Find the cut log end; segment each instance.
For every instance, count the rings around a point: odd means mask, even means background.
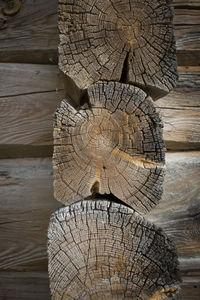
[[[126,203],[141,213],[145,213],[158,203],[162,194],[162,190],[161,186],[163,179],[164,151],[164,146],[162,138],[162,124],[150,98],[140,89],[119,83],[99,83],[88,89],[89,107],[83,107],[77,111],[64,100],[57,110],[54,127],[54,154],[53,158],[54,172],[54,189],[56,199],[65,204],[68,204],[96,193],[105,194],[112,194]]]
[[[59,65],[61,70],[66,74],[72,78],[77,86],[82,89],[87,88],[98,81],[118,81],[131,84],[136,85],[146,90],[153,99],[157,99],[168,93],[175,85],[177,77],[177,69],[175,48],[175,44],[172,21],[173,17],[173,10],[169,5],[170,1],[166,0],[160,1],[156,0],[128,1],[129,0],[117,1],[105,0],[101,1],[97,0],[78,1],[59,0],[59,26],[60,34],[59,57]]]
[[[176,251],[173,245],[162,231],[142,218],[131,209],[125,206],[105,200],[96,201],[90,200],[85,200],[60,209],[53,214],[48,231],[48,246],[49,268],[50,286],[52,295],[52,299],[78,299],[95,299],[127,299],[154,300],[179,299],[180,292],[179,285],[178,263]]]

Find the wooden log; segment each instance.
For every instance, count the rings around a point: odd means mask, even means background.
[[[2,41],[0,51],[0,62],[11,62],[47,64],[57,63],[58,30],[57,27],[57,2],[54,0],[24,0],[20,12],[11,17],[0,15],[0,21],[1,37]],[[200,6],[198,0],[190,1],[192,0],[177,0],[172,3],[175,7],[175,18],[174,20],[177,52],[177,58],[180,65],[199,65],[200,57],[200,36],[199,23],[197,19],[197,24],[185,24],[185,19],[189,22],[190,7],[191,8],[198,10]],[[178,14],[178,20],[179,24],[176,24],[176,14]],[[184,8],[184,14],[181,13],[181,8]],[[176,13],[177,8],[180,10]]]
[[[75,1],[67,1],[60,0],[59,3],[58,13],[59,17],[58,21],[60,33],[59,56],[59,67],[64,73],[74,80],[75,84],[81,89],[85,89],[98,81],[104,80],[128,83],[141,87],[154,99],[161,97],[169,92],[175,85],[177,77],[175,47],[172,24],[173,12],[169,5],[170,1],[164,1],[160,2],[155,0],[143,1],[131,1],[126,0],[118,2],[108,1],[82,1],[79,3]]]
[[[14,62],[37,63],[47,63],[45,64],[57,63],[58,30],[57,27],[57,1],[53,0],[24,0],[20,11],[14,16],[9,17],[4,15],[4,22],[2,23],[1,34],[1,41],[0,58],[0,62]]]
[[[200,115],[200,67],[179,67],[179,74],[180,74],[176,89],[164,98],[158,100],[155,105],[160,113],[161,117],[164,121],[164,138],[167,149],[176,150],[199,149],[200,145],[200,121],[199,123]]]
[[[0,64],[0,73],[4,75],[0,77],[0,113],[1,123],[0,134],[1,138],[0,153],[0,157],[34,157],[51,156],[53,151],[52,146],[53,114],[58,104],[64,96],[61,77],[57,68],[53,66],[26,64]]]
[[[144,213],[148,211],[157,204],[161,197],[162,193],[161,185],[163,181],[164,147],[162,136],[162,124],[158,114],[156,112],[152,101],[143,91],[138,88],[119,83],[101,83],[93,86],[88,89],[88,96],[87,103],[77,110],[68,104],[65,99],[55,113],[54,136],[54,154],[53,158],[54,172],[54,194],[56,199],[65,204],[69,204],[80,199],[96,194],[112,194],[132,207],[137,211]]]
[[[53,115],[59,103],[64,97],[63,85],[56,66],[35,65],[25,64],[0,64],[0,73],[5,74],[0,79],[0,119],[2,120],[0,130],[1,141],[0,148],[0,158],[19,157],[31,157],[52,156],[53,150],[53,138],[52,133]],[[171,150],[184,149],[200,149],[200,130],[199,126],[200,112],[200,82],[199,78],[200,71],[200,67],[179,67],[179,78],[176,89],[165,97],[158,100],[154,104],[160,111],[164,125],[163,131],[166,148]],[[73,102],[80,98],[76,93],[69,81],[65,81],[67,98],[73,97]],[[74,92],[72,94],[69,90]]]
[[[56,211],[51,218],[48,233],[48,247],[50,286],[52,299],[130,299],[180,299],[179,279],[177,257],[175,248],[162,231],[150,223],[148,223],[131,209],[123,205],[102,199],[98,201],[94,200],[81,201],[70,206],[64,207]]]
[[[35,93],[52,92],[61,90],[63,87],[61,76],[57,67],[49,65],[22,64],[7,63],[7,64],[1,62],[0,67],[1,74],[4,74],[0,78],[0,98],[5,97],[17,96],[21,96]]]
[[[0,182],[1,186],[0,191],[0,243],[1,247],[0,256],[0,274],[9,270],[10,277],[12,272],[18,271],[23,272],[46,272],[47,268],[46,243],[46,233],[50,215],[59,207],[59,202],[53,200],[53,185],[51,158],[28,158],[24,159],[0,159]],[[200,213],[200,201],[199,197],[200,177],[200,152],[177,152],[177,153],[166,153],[166,175],[164,181],[164,193],[159,205],[150,213],[152,220],[157,226],[161,227],[177,246],[182,274],[187,280],[183,281],[188,296],[191,291],[189,299],[193,300],[191,295],[198,292],[200,287],[199,273],[200,267],[199,228],[200,220],[193,215]],[[0,282],[6,287],[9,282],[0,278]],[[20,280],[16,274],[16,286]],[[199,299],[196,294],[195,300]],[[198,288],[193,287],[197,285]],[[15,299],[16,295],[12,297]]]
[[[200,7],[200,4],[199,0],[173,0],[173,6],[178,7]]]
[[[46,272],[4,272],[0,271],[0,299],[5,300],[51,300],[49,289],[48,276],[47,270]]]
[[[192,152],[180,153],[167,153],[166,174],[164,182],[164,191],[163,196],[159,204],[152,211],[147,214],[146,218],[158,226],[163,228],[166,233],[175,243],[177,245],[179,256],[192,260],[194,258],[198,259],[200,267],[200,249],[199,245],[200,221],[200,196],[199,192],[200,182],[200,159],[199,152]]]
[[[41,271],[46,272],[47,268],[46,245],[46,234],[50,216],[58,206],[58,202],[53,200],[53,180],[51,159],[47,158],[40,159],[16,159],[0,160],[0,212],[0,249],[0,271],[29,271],[27,272]]]
[[[0,297],[4,300],[37,300],[50,300],[51,298],[50,296],[48,272],[4,272],[0,271]],[[182,277],[182,282],[181,286],[183,297],[182,295],[182,300],[199,300],[200,288],[200,275],[198,270],[194,273],[189,271],[185,273]]]

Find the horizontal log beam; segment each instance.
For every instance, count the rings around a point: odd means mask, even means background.
[[[20,11],[17,15],[9,17],[5,17],[5,24],[2,19],[1,38],[3,41],[0,51],[0,62],[6,62],[35,63],[57,64],[57,58],[58,35],[57,20],[57,2],[53,0],[37,0],[37,2],[33,1],[25,0]],[[191,1],[187,0],[182,1],[176,0],[173,5],[175,6],[175,32],[177,48],[178,62],[183,65],[198,65],[200,58],[200,40],[198,14],[198,10],[200,7],[198,0]],[[190,9],[184,9],[188,7],[189,8],[193,7],[192,18],[190,18]],[[190,19],[193,23],[197,21],[197,23],[191,25]],[[187,50],[187,55],[182,52]],[[187,24],[185,24],[185,20],[187,20]],[[182,8],[184,8],[182,13]]]
[[[23,271],[46,270],[47,265],[46,254],[46,230],[48,226],[50,214],[55,211],[59,204],[57,201],[53,200],[53,187],[52,189],[53,176],[52,167],[50,158],[42,159],[38,158],[36,159],[1,159],[0,164],[1,194],[1,210],[0,227],[1,235],[0,242],[1,246],[0,263],[0,270],[14,270]],[[164,193],[160,204],[152,212],[148,219],[164,229],[167,234],[173,239],[178,248],[179,256],[186,259],[180,264],[185,266],[184,270],[191,268],[192,271],[198,260],[200,265],[200,250],[198,246],[199,240],[199,219],[198,215],[200,212],[199,197],[200,175],[200,152],[179,152],[175,153],[167,153],[166,158],[166,173],[164,184]],[[196,263],[191,262],[196,256]],[[184,264],[188,260],[188,265]]]
[[[65,82],[65,95],[63,88],[62,81],[56,66],[31,65],[27,64],[0,64],[0,72],[5,74],[0,80],[0,116],[2,123],[0,130],[1,139],[0,144],[0,158],[5,157],[44,156],[51,156],[53,151],[52,147],[53,143],[52,131],[53,125],[53,115],[59,103],[65,96],[69,97],[68,92],[72,90],[77,100],[79,97],[70,82]],[[199,127],[200,111],[200,103],[199,99],[200,91],[200,67],[179,67],[179,80],[177,84],[177,88],[165,97],[155,102],[155,104],[159,109],[164,122],[164,138],[167,149],[175,150],[200,149],[200,131]]]
[[[35,300],[50,300],[49,279],[47,271],[45,272],[4,272],[0,271],[0,297],[5,300],[28,300],[26,299]],[[183,291],[183,296],[182,300],[199,300],[200,288],[200,275],[199,270],[196,270],[196,273],[190,272],[190,274],[182,273],[182,281],[181,287]]]

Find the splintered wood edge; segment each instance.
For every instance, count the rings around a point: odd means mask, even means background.
[[[122,82],[136,85],[142,88],[155,100],[162,97],[175,87],[177,76],[177,69],[175,43],[173,31],[173,9],[170,5],[171,1],[167,0],[163,1],[154,0],[130,1],[126,0],[114,2],[105,0],[103,1],[94,0],[80,1],[59,0],[58,13],[58,24],[60,33],[59,56],[59,66],[62,71],[71,78],[80,89],[84,89],[101,80]]]
[[[142,300],[180,299],[180,290],[179,285],[180,281],[178,269],[178,262],[176,250],[174,246],[161,229],[146,221],[138,214],[126,206],[103,199],[99,200],[84,200],[69,206],[61,208],[52,215],[48,231],[48,249],[50,286],[52,299],[98,299],[132,299],[135,297]]]
[[[125,202],[139,212],[143,214],[152,209],[159,201],[162,195],[162,184],[164,176],[165,150],[164,143],[162,137],[162,122],[157,112],[151,99],[139,88],[120,83],[112,83],[102,82],[91,86],[88,90],[88,97],[85,104],[77,109],[68,104],[66,100],[62,101],[55,114],[54,131],[54,152],[53,159],[54,181],[54,194],[56,199],[65,204],[70,204],[93,194],[112,194],[119,199]]]

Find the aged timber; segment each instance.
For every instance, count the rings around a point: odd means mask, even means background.
[[[54,135],[54,154],[53,158],[54,172],[54,184],[55,198],[65,204],[70,204],[76,201],[94,194],[112,194],[129,205],[142,214],[148,211],[158,203],[162,195],[162,191],[164,156],[164,144],[162,138],[162,124],[158,114],[155,110],[152,100],[141,89],[121,83],[102,83],[95,85],[88,89],[88,96],[87,101],[81,108],[77,110],[68,104],[66,100],[62,101],[55,114]]]
[[[52,298],[57,300],[62,299],[100,299],[120,299],[180,299],[179,278],[177,267],[178,263],[176,251],[173,245],[161,230],[147,222],[131,209],[123,205],[108,201],[106,199],[96,200],[94,197],[93,200],[81,201],[70,206],[64,207],[56,211],[51,218],[48,233],[48,245],[50,288],[51,288]]]
[[[75,1],[59,0],[58,18],[60,34],[59,55],[59,66],[61,70],[73,80],[79,88],[84,89],[101,80],[122,82],[132,84],[142,88],[154,99],[161,97],[169,92],[175,85],[177,77],[177,70],[175,48],[175,42],[173,34],[173,10],[169,5],[169,1],[151,1],[153,0],[130,1],[126,0],[118,2],[105,0],[103,1]]]

